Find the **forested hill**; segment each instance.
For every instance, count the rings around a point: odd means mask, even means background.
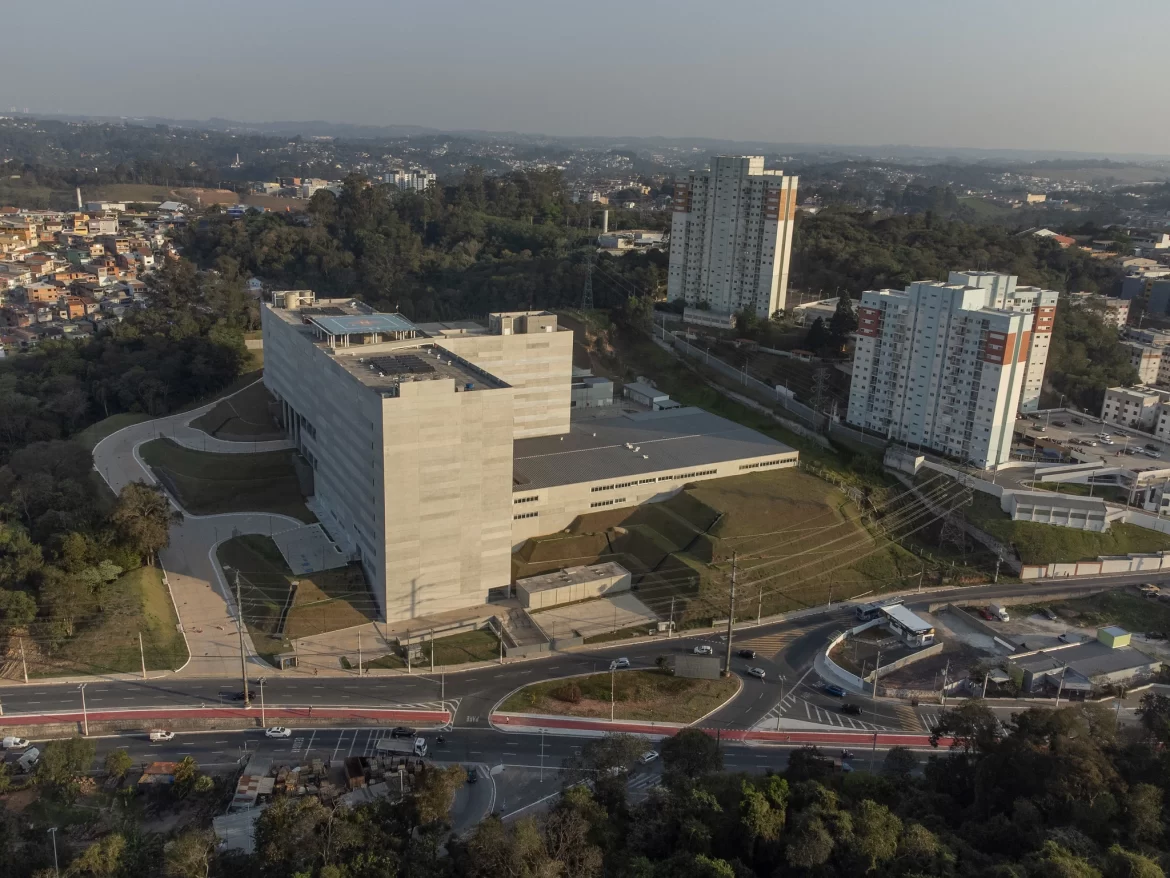
[[[518,172],[506,177],[486,177],[474,168],[460,185],[433,188],[425,194],[405,194],[350,178],[340,196],[318,191],[305,215],[253,214],[238,220],[213,215],[190,229],[184,242],[186,256],[226,274],[258,275],[276,286],[307,286],[325,294],[359,295],[373,304],[397,309],[417,320],[452,319],[510,307],[564,307],[580,301],[591,237],[586,218],[601,212],[597,205],[572,205],[559,171]],[[1000,226],[941,220],[930,214],[876,218],[869,212],[833,209],[797,218],[790,287],[830,295],[841,289],[855,296],[865,289],[902,286],[914,280],[944,278],[949,270],[969,267],[1017,273],[1021,282],[1065,290],[1111,291],[1118,271],[1075,249],[1065,250],[1049,241],[1016,234]],[[595,300],[600,307],[621,304],[630,293],[665,293],[666,252],[601,257],[595,284]],[[647,219],[612,212],[611,228],[627,227]],[[665,227],[668,215],[654,215],[658,226]]]

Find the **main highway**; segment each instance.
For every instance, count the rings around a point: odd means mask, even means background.
[[[659,656],[692,651],[696,645],[707,643],[720,657],[726,649],[725,633],[707,632],[640,643],[608,643],[591,648],[450,673],[396,673],[365,676],[316,676],[294,672],[250,671],[251,690],[258,692],[257,677],[265,673],[264,700],[268,707],[430,707],[444,701],[454,710],[453,726],[489,730],[489,715],[500,700],[517,687],[540,680],[605,671],[614,658],[627,657],[634,668],[651,668]],[[793,619],[736,630],[731,670],[745,678],[739,694],[700,724],[709,728],[746,729],[772,714],[783,699],[790,707],[794,698],[836,712],[841,702],[820,692],[812,660],[831,634],[852,623],[852,607],[835,607]],[[195,678],[169,676],[133,680],[95,677],[85,686],[85,700],[88,710],[106,710],[240,705],[235,699],[242,689],[241,677]],[[1084,591],[1148,580],[1149,573],[1101,578],[975,586],[906,597],[911,608],[951,599],[980,602],[1024,592],[1030,595]],[[27,684],[7,680],[0,688],[0,703],[6,720],[14,714],[38,714],[81,709],[81,693],[76,682],[56,683],[32,680]],[[880,699],[866,706],[864,717],[844,727],[895,729],[913,727],[897,704]],[[762,667],[767,675],[763,681],[742,675],[748,665]],[[749,661],[734,654],[741,647],[756,649],[757,657]]]

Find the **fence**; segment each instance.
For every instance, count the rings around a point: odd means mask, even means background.
[[[1046,565],[1027,565],[1022,568],[1020,579],[1033,579],[1069,577],[1147,571],[1151,572],[1170,569],[1170,554],[1164,553],[1101,557],[1097,561],[1068,563],[1054,563]]]
[[[938,642],[930,646],[915,651],[893,662],[883,665],[878,669],[870,672],[864,679],[866,683],[873,683],[875,675],[880,676],[913,663],[938,654],[944,650],[944,643]]]

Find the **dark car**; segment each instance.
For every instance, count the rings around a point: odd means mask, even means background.
[[[1165,632],[1155,631],[1151,631],[1146,633],[1147,639],[1154,640],[1163,640],[1167,638]]]
[[[1148,450],[1158,452],[1161,450],[1160,447],[1151,443],[1147,443],[1144,447]]]
[[[1073,424],[1080,425],[1084,425],[1084,420],[1078,417],[1074,417],[1071,419]]]
[[[839,686],[834,684],[828,684],[823,687],[823,690],[826,694],[837,697],[845,697],[847,694],[846,690]]]
[[[1066,422],[1058,420],[1056,421],[1051,421],[1052,425],[1061,428],[1063,428],[1067,426]]]
[[[412,738],[416,736],[416,730],[408,727],[396,727],[392,729],[390,734],[392,738]]]
[[[1045,607],[1041,609],[1041,614],[1047,619],[1051,621],[1057,621],[1059,617],[1058,616],[1055,611],[1050,608]]]
[[[245,692],[241,690],[242,691],[233,692],[230,696],[230,700],[237,701],[244,701],[246,697],[250,701],[258,699],[258,696],[256,692],[248,689],[247,696],[245,696]]]
[[[840,706],[840,713],[858,716],[862,714],[862,709],[857,704],[847,703]]]
[[[738,656],[742,658],[749,659],[756,659],[756,651],[749,649],[742,649],[738,651]]]
[[[474,784],[478,782],[478,774],[476,769],[472,768],[467,770],[467,783]]]

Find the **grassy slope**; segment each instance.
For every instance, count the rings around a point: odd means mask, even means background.
[[[971,505],[965,508],[967,519],[1000,541],[1014,545],[1024,564],[1042,564],[1093,560],[1102,555],[1155,552],[1170,549],[1170,536],[1129,524],[1113,523],[1107,533],[1086,532],[1058,526],[1028,522],[1012,521],[1009,515],[1001,510],[998,499],[982,492],[975,491]]]
[[[499,639],[488,629],[481,629],[437,638],[434,642],[434,662],[436,666],[448,666],[483,661],[495,661],[499,656]],[[389,654],[365,663],[365,667],[373,669],[405,668],[405,661],[397,655]],[[431,645],[428,641],[422,645],[422,657],[413,664],[416,669],[425,669],[429,667],[431,659]]]
[[[613,676],[613,715],[617,719],[683,723],[693,722],[715,709],[734,695],[738,687],[737,679],[700,680],[680,677],[658,671],[623,671]],[[610,696],[611,674],[604,673],[564,680],[556,680],[533,684],[510,695],[500,708],[504,712],[543,713],[602,718],[610,717]],[[577,686],[584,698],[576,704],[555,697],[553,693],[563,691],[569,684]]]
[[[145,567],[125,574],[111,587],[109,600],[103,612],[90,614],[88,624],[44,665],[30,663],[30,675],[56,676],[72,672],[86,673],[139,672],[141,668],[138,633],[142,633],[143,649],[148,670],[176,669],[186,662],[188,655],[183,636],[177,629],[178,621],[160,569]]]
[[[1083,598],[1019,607],[1020,616],[1033,611],[1037,606],[1047,606],[1056,611],[1061,618],[1079,627],[1094,628],[1115,624],[1133,632],[1143,632],[1149,630],[1170,631],[1170,604],[1162,601],[1147,599],[1129,589],[1116,589]]]
[[[140,448],[141,457],[178,495],[181,505],[194,514],[215,514],[231,512],[269,512],[288,515],[306,522],[316,521],[307,507],[294,464],[295,452],[287,451],[252,454],[210,453],[190,450],[165,438],[144,443]]]
[[[190,425],[220,439],[243,441],[280,439],[284,435],[271,416],[270,405],[274,400],[262,383],[255,383],[228,399],[224,399],[208,412],[193,421]]]

